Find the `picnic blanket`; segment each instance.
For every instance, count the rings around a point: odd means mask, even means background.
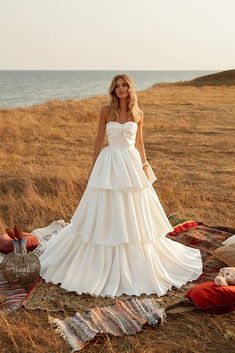
[[[211,251],[222,245],[222,243],[234,234],[235,230],[229,227],[217,226],[209,226],[199,221],[185,219],[177,213],[167,216],[175,230],[167,235],[170,239],[192,247],[200,248],[203,260],[203,274],[195,281],[186,284],[179,289],[174,287],[163,296],[158,298],[157,295],[143,295],[133,298],[133,296],[123,295],[117,298],[95,297],[88,294],[79,295],[75,292],[68,292],[53,283],[47,283],[41,278],[36,282],[28,292],[21,304],[27,309],[35,310],[39,309],[51,312],[63,313],[67,317],[63,318],[53,317],[49,314],[49,321],[74,349],[79,350],[91,339],[99,332],[106,332],[116,334],[123,334],[127,332],[135,333],[142,328],[143,324],[150,323],[146,316],[151,318],[158,309],[158,323],[163,319],[166,311],[180,304],[184,306],[187,302],[190,306],[189,300],[185,297],[185,293],[197,283],[213,280],[219,270],[224,264],[212,255]],[[64,225],[60,220],[58,223],[38,230],[41,240],[42,245],[35,249],[35,253],[42,253],[48,241],[52,235],[57,233]],[[136,307],[145,307],[145,313],[136,311],[130,308],[132,305]],[[120,321],[113,323],[114,317],[120,318]],[[133,316],[127,316],[131,313],[127,310],[131,310]],[[94,315],[97,321],[94,325]],[[50,227],[52,231],[50,234]]]
[[[27,294],[24,288],[22,288],[20,284],[17,282],[12,283],[8,283],[4,278],[3,275],[0,269],[0,312],[5,312],[3,313],[9,314],[13,311],[18,309],[23,306],[22,305],[25,299]]]
[[[223,245],[222,243],[226,240],[230,238],[235,233],[235,229],[230,227],[216,226],[210,226],[198,221],[196,225],[189,228],[185,231],[177,231],[180,225],[179,225],[174,228],[174,232],[169,233],[167,237],[173,240],[181,243],[188,246],[200,249],[202,257],[203,263],[203,274],[193,283],[199,283],[213,280],[219,271],[220,268],[224,266],[224,263],[214,256],[213,257],[212,251],[217,248]]]
[[[233,230],[229,229],[211,227],[200,222],[189,220],[185,220],[174,214],[168,217],[175,230],[167,235],[169,238],[180,243],[200,249],[202,254],[203,262],[203,274],[195,281],[186,284],[179,289],[174,288],[163,296],[159,298],[155,295],[142,295],[136,298],[124,295],[117,299],[113,298],[93,297],[89,295],[85,294],[79,296],[72,292],[68,292],[51,283],[47,284],[44,280],[40,279],[25,301],[24,306],[28,308],[39,308],[51,311],[61,311],[68,312],[68,309],[77,309],[76,313],[65,318],[60,318],[49,316],[49,321],[56,330],[69,344],[75,352],[82,349],[88,341],[94,338],[97,333],[110,333],[115,335],[132,334],[139,332],[144,324],[157,324],[164,321],[168,309],[171,309],[171,314],[178,304],[185,305],[189,301],[185,296],[186,292],[197,283],[203,282],[214,278],[223,264],[211,254],[212,250],[220,246],[227,239],[232,235]],[[144,307],[145,310],[136,310]],[[47,295],[50,293],[50,301]]]
[[[203,262],[203,274],[195,281],[186,284],[179,289],[173,287],[171,291],[169,291],[163,296],[159,298],[155,295],[142,295],[139,297],[154,297],[160,304],[164,304],[164,307],[169,307],[185,300],[185,292],[197,283],[213,280],[220,268],[224,266],[222,262],[212,255],[211,251],[219,246],[235,232],[232,228],[210,226],[198,221],[186,219],[177,213],[167,216],[175,230],[166,236],[171,239],[180,243],[200,249],[202,254]],[[113,298],[95,297],[85,294],[79,295],[75,292],[68,292],[59,286],[52,283],[47,283],[41,278],[38,280],[28,293],[26,298],[23,304],[25,308],[34,310],[39,309],[54,312],[62,311],[68,314],[73,313],[77,310],[81,311],[98,306],[104,306],[113,304],[117,299]],[[123,295],[117,298],[120,300],[130,299],[133,296]]]

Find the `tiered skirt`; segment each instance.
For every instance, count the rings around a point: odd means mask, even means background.
[[[48,282],[59,283],[61,287],[69,291],[75,291],[79,294],[86,293],[96,296],[116,297],[123,294],[134,295],[139,295],[143,293],[162,295],[174,286],[179,288],[184,284],[199,277],[202,272],[202,263],[200,250],[182,245],[165,237],[166,234],[174,230],[170,224],[152,184],[157,179],[150,165],[149,168],[150,178],[148,179],[143,171],[139,151],[135,148],[129,148],[117,149],[107,146],[100,152],[92,171],[86,188],[69,224],[50,239],[44,252],[40,257],[41,265],[41,276]]]

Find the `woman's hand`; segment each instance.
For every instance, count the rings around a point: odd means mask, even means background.
[[[148,169],[149,169],[148,165],[144,165],[143,168],[144,171],[148,179],[150,178],[148,173]]]

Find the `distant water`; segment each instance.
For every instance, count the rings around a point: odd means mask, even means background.
[[[51,99],[62,99],[91,97],[91,96],[107,94],[109,86],[114,75],[121,73],[129,74],[134,80],[137,91],[151,87],[153,84],[163,82],[173,82],[181,80],[187,80],[215,72],[216,71],[122,71],[79,71],[81,70],[72,71],[66,70],[66,71],[16,70],[0,70],[0,108],[6,108],[31,105],[44,102]]]

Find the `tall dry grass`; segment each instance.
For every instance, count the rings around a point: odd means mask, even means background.
[[[233,313],[218,315],[207,314],[202,312],[193,311],[191,312],[183,312],[176,314],[168,314],[166,324],[157,326],[153,326],[145,325],[142,331],[135,335],[116,337],[107,334],[98,336],[86,345],[82,352],[85,353],[185,353],[234,353],[235,331],[235,318]],[[48,323],[47,313],[39,310],[32,312],[21,309],[10,316],[0,315],[0,353],[68,353],[72,350],[61,337],[56,334],[54,330]],[[56,312],[56,316],[66,316]]]
[[[160,85],[139,93],[139,102],[145,114],[144,139],[147,156],[158,178],[154,186],[166,212],[181,212],[187,216],[212,224],[232,225],[234,217],[234,177],[235,173],[234,120],[235,116],[234,87],[189,87],[173,85]],[[0,213],[2,228],[18,222],[28,231],[36,227],[45,225],[55,219],[62,218],[69,221],[84,191],[87,181],[87,174],[91,164],[100,108],[107,100],[105,96],[81,100],[53,101],[27,108],[4,110],[0,111],[0,138],[1,142],[0,155]]]
[[[145,114],[144,135],[146,154],[158,178],[154,186],[166,212],[180,212],[186,216],[211,224],[233,226],[234,218],[234,181],[235,169],[234,146],[235,86],[197,87],[170,85],[160,85],[138,93],[139,102]],[[87,181],[87,174],[91,164],[95,137],[100,107],[107,102],[107,97],[102,96],[83,100],[53,101],[27,108],[4,110],[0,111],[0,213],[2,229],[17,222],[26,230],[46,225],[57,218],[69,221],[84,191]],[[84,353],[89,352],[177,353],[202,352],[210,352],[231,353],[234,346],[234,314],[219,316],[196,313],[169,315],[166,325],[157,328],[146,326],[140,334],[118,338],[106,336],[97,338],[84,349]],[[22,309],[7,317],[0,315],[0,353],[22,352],[70,352],[69,348],[48,324],[47,313],[39,311],[33,312]]]
[[[43,225],[55,219],[62,218],[69,220],[84,190],[87,179],[87,172],[92,154],[92,139],[95,132],[95,123],[97,116],[97,112],[92,101],[52,101],[47,104],[21,109],[0,110],[0,137],[1,141],[0,158],[1,175],[0,180],[0,190],[1,196],[0,211],[2,226],[16,222],[20,223],[24,228],[29,230],[35,227]],[[94,126],[90,127],[90,122],[94,122]]]

